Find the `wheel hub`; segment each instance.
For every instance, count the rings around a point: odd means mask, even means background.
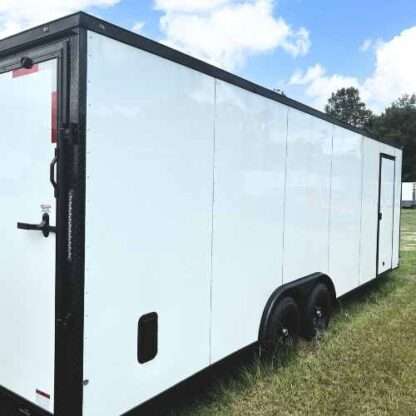
[[[320,331],[325,329],[325,324],[326,320],[324,311],[320,308],[318,306],[315,310],[315,315],[313,319],[314,327],[315,325],[316,330]]]

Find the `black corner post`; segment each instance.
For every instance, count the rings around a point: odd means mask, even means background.
[[[58,208],[57,229],[57,261],[56,284],[55,364],[55,416],[82,416],[83,390],[83,350],[84,328],[84,278],[85,250],[84,246],[85,226],[85,139],[86,109],[87,34],[84,29],[79,28],[74,31],[67,44],[67,49],[60,62],[61,85],[58,150],[59,154],[58,169],[58,187],[57,204]]]

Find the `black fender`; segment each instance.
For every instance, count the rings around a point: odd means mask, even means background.
[[[318,282],[325,283],[331,292],[331,293],[335,302],[336,297],[336,291],[332,279],[324,273],[317,272],[301,278],[292,282],[290,282],[276,289],[270,297],[266,304],[261,320],[259,332],[259,341],[265,340],[265,335],[272,312],[279,301],[285,296],[292,296],[296,301],[301,309],[303,311],[304,304],[309,294]]]

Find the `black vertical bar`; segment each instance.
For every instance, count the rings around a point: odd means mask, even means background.
[[[58,185],[59,189],[58,204],[59,213],[57,223],[58,234],[57,245],[56,333],[55,364],[55,416],[82,416],[83,387],[84,272],[85,200],[85,125],[86,103],[86,34],[84,30],[79,30],[77,35],[70,39],[68,57],[63,59],[65,69],[67,73],[66,79],[68,92],[62,96],[62,107],[67,109],[60,125],[58,176]]]

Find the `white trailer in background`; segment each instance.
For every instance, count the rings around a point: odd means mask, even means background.
[[[130,410],[214,363],[259,340],[278,342],[296,338],[299,333],[309,337],[328,323],[331,301],[399,266],[399,236],[402,151],[311,108],[176,51],[92,17],[79,13],[0,41],[0,95],[4,97],[1,111],[0,220],[1,247],[0,254],[0,404],[3,414],[74,416],[111,416],[130,414]]]
[[[406,183],[402,183],[402,199],[401,206],[405,208],[412,208],[416,207],[416,183],[414,182],[404,182]]]

